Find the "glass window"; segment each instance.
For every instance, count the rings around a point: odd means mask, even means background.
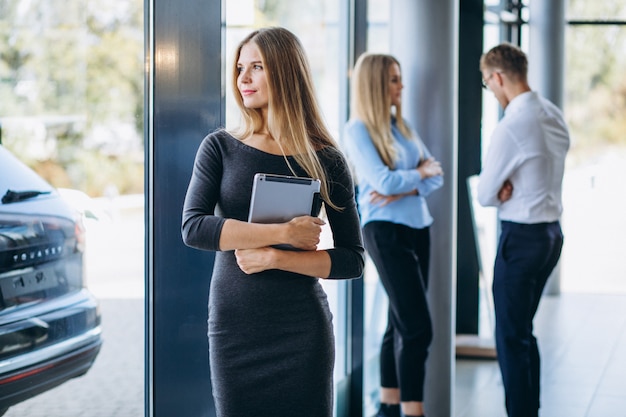
[[[368,0],[367,9],[367,51],[374,53],[388,53],[390,46],[390,34],[388,28],[388,24],[390,17],[390,0]]]
[[[626,231],[626,222],[622,214],[626,209],[626,200],[621,192],[614,191],[623,189],[623,180],[626,176],[626,80],[626,25],[568,25],[566,32],[566,60],[564,112],[571,132],[571,147],[568,155],[564,185],[564,202],[563,223],[566,239],[562,257],[563,271],[562,290],[567,291],[595,293],[626,293],[626,285],[622,279],[626,274],[626,266],[619,261],[626,250],[626,244],[623,239],[613,239],[608,236],[616,230]],[[577,10],[581,8],[592,18],[600,13],[613,12],[618,17],[626,8],[622,2],[593,2],[588,5],[579,1],[570,1],[570,9]],[[593,283],[581,277],[595,276]],[[584,259],[596,259],[593,263],[585,262]],[[593,246],[588,242],[599,242]]]
[[[580,19],[587,20],[622,20],[626,19],[626,3],[622,0],[605,0],[598,2],[583,0],[569,0],[567,3],[567,15],[570,20],[576,20]]]
[[[570,161],[575,164],[583,163],[601,151],[614,146],[619,147],[626,146],[624,132],[626,128],[626,104],[624,90],[626,83],[626,25],[618,26],[575,25],[569,26],[566,35],[568,45],[575,45],[576,47],[568,47],[566,53],[566,66],[567,70],[565,87],[566,109],[569,126],[575,139],[570,154]]]
[[[270,26],[281,26],[290,30],[298,36],[306,51],[312,71],[317,95],[324,115],[332,134],[337,138],[343,121],[338,119],[339,93],[338,89],[339,81],[339,36],[338,21],[340,8],[339,3],[331,0],[294,2],[286,0],[264,1],[246,0],[224,1],[226,13],[226,42],[225,46],[226,76],[226,126],[229,128],[237,125],[239,121],[239,113],[232,97],[231,78],[230,69],[232,65],[233,53],[237,44],[255,28]]]
[[[95,408],[102,414],[142,415],[144,400],[144,338],[143,313],[144,281],[143,151],[144,54],[143,0],[112,0],[105,2],[87,2],[80,0],[0,0],[0,136],[2,145],[59,190],[62,197],[82,213],[86,231],[86,248],[83,262],[87,287],[99,302],[104,336],[101,350],[92,366],[86,374],[9,408],[6,416],[45,415],[52,417],[89,415]]]
[[[4,145],[15,152],[54,186],[79,189],[96,198],[114,191],[121,194],[143,193],[143,44],[142,1],[113,1],[104,6],[86,5],[76,0],[58,1],[3,1],[0,5],[0,18],[4,24],[0,26],[1,47],[0,62],[0,114]]]

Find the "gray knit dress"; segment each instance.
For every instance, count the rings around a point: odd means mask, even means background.
[[[184,204],[182,230],[184,242],[191,247],[217,252],[213,272],[207,271],[207,279],[211,279],[209,299],[208,326],[210,369],[217,417],[331,417],[333,406],[334,341],[331,316],[326,295],[317,278],[278,270],[271,270],[249,275],[244,274],[237,265],[233,251],[219,251],[219,237],[226,218],[247,221],[254,174],[259,172],[286,175],[292,175],[283,157],[267,153],[246,145],[221,129],[206,137],[199,148]],[[365,261],[351,175],[344,158],[337,149],[327,148],[317,152],[328,175],[331,200],[344,210],[338,211],[326,206],[327,217],[333,233],[334,249],[329,250],[332,264],[330,279],[348,279],[360,276]],[[292,157],[288,160],[299,176],[307,176]]]

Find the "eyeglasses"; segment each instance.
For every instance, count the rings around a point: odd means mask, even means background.
[[[496,71],[495,71],[491,73],[486,79],[482,78],[481,79],[482,88],[485,89],[489,89],[488,84],[489,81],[493,76]]]
[[[488,83],[495,73],[501,73],[503,72],[499,70],[495,70],[491,72],[491,73],[486,79],[482,78],[481,79],[482,88],[487,89],[489,89]]]

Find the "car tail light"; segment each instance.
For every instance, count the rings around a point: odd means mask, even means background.
[[[85,252],[86,238],[86,229],[81,215],[76,217],[74,227],[74,233],[76,241],[76,251],[81,252]]]

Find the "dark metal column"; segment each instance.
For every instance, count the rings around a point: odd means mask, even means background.
[[[429,296],[434,332],[434,339],[428,360],[425,398],[426,414],[432,417],[448,417],[453,415],[454,358],[455,354],[454,342],[456,294],[457,184],[457,151],[458,19],[458,1],[452,0],[426,1],[404,0],[391,0],[391,51],[401,62],[405,87],[403,95],[404,115],[418,132],[434,155],[441,161],[445,172],[445,186],[429,197],[429,204],[435,219],[432,229],[432,248]]]
[[[363,415],[363,384],[364,340],[364,284],[363,279],[347,281],[346,301],[348,310],[348,375],[348,385],[347,406],[343,409],[338,397],[338,417],[359,416]],[[349,119],[350,103],[350,71],[359,56],[366,50],[367,38],[367,0],[349,0],[341,2],[341,10],[342,44],[343,48],[340,52],[340,104],[339,125],[341,126]]]
[[[483,48],[483,0],[461,0],[460,5],[459,68],[459,91],[458,182],[457,293],[456,334],[479,334],[479,277],[480,267],[472,211],[467,183],[467,178],[480,173],[481,165],[481,134],[482,98],[481,75],[479,68],[479,61]]]
[[[179,416],[209,417],[214,416],[209,375],[207,331],[207,297],[214,255],[187,248],[182,242],[180,230],[182,206],[196,151],[203,137],[211,130],[223,123],[221,39],[221,2],[205,0],[146,0],[146,138],[146,336],[146,415],[162,417]]]

